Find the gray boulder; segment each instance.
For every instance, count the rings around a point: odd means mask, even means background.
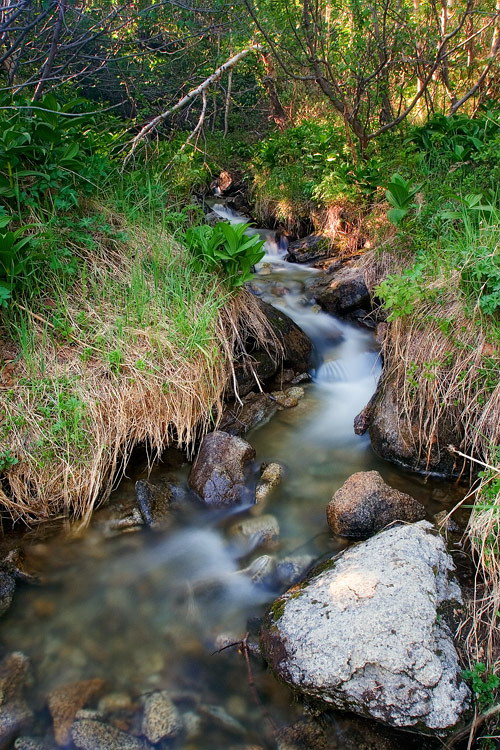
[[[396,521],[412,522],[419,521],[425,518],[425,508],[411,496],[387,485],[377,471],[358,472],[350,476],[342,486],[334,495],[327,507],[327,517],[328,523],[333,532],[341,536],[356,538],[366,538]]]
[[[362,269],[351,263],[346,263],[340,270],[336,270],[334,274],[323,274],[310,286],[310,291],[314,296],[319,305],[326,311],[333,314],[346,314],[358,308],[370,309],[370,295],[364,279]]]
[[[288,254],[287,259],[289,262],[304,263],[309,263],[330,257],[332,250],[331,244],[327,237],[320,235],[311,234],[304,238],[290,242],[288,248]]]
[[[244,440],[221,431],[216,431],[206,435],[203,439],[200,448],[189,477],[189,485],[199,496],[205,505],[212,508],[233,506],[252,499],[249,490],[245,485],[248,465],[255,457],[255,449]]]
[[[443,736],[460,721],[469,707],[470,693],[461,676],[461,669],[446,616],[460,600],[460,590],[452,576],[453,564],[442,539],[427,521],[388,529],[333,558],[305,582],[289,590],[271,606],[261,633],[261,645],[265,657],[276,674],[297,691],[331,707],[349,711],[390,725]]]

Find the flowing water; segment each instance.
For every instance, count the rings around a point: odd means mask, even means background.
[[[49,537],[42,529],[25,537],[24,546],[29,565],[41,572],[41,586],[19,586],[12,608],[2,621],[0,640],[4,650],[22,650],[32,660],[34,676],[29,698],[37,716],[37,732],[50,735],[50,723],[45,708],[48,693],[57,686],[100,676],[106,680],[105,693],[121,693],[123,707],[114,718],[121,728],[138,731],[138,709],[142,697],[156,689],[167,689],[184,717],[186,729],[176,747],[195,750],[217,750],[234,747],[276,747],[272,727],[288,726],[301,716],[301,709],[285,688],[277,684],[258,661],[252,659],[251,673],[244,657],[234,646],[215,654],[219,648],[258,631],[258,618],[281,589],[279,583],[255,583],[242,571],[265,552],[279,560],[292,557],[302,565],[342,549],[347,541],[333,536],[326,525],[325,508],[331,496],[354,471],[378,469],[390,484],[411,494],[426,505],[429,515],[454,506],[455,498],[449,485],[408,475],[376,458],[367,437],[353,434],[352,420],[372,396],[382,364],[371,332],[329,316],[315,307],[307,290],[317,271],[286,262],[284,243],[268,233],[267,251],[253,283],[254,291],[293,318],[308,334],[315,344],[314,370],[297,407],[280,411],[267,423],[245,436],[257,451],[254,482],[261,462],[280,462],[285,476],[264,509],[280,523],[279,543],[271,550],[242,551],[228,531],[235,514],[202,511],[187,489],[188,465],[176,451],[167,452],[164,462],[154,466],[151,481],[173,480],[182,488],[172,523],[163,530],[118,534],[109,539],[107,519],[120,507],[134,506],[134,481],[147,473],[138,465],[114,493],[111,506],[98,513],[91,527],[81,535],[73,528]],[[345,746],[342,737],[355,729],[336,718],[333,725],[339,748]],[[213,210],[229,220],[243,220],[217,204]],[[255,678],[260,699],[256,702],[251,683]],[[249,507],[237,517],[244,518],[255,510]],[[409,747],[405,737],[400,747]]]

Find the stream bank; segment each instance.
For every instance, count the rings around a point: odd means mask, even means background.
[[[317,279],[318,271],[286,263],[273,246],[253,283],[254,291],[298,322],[316,344],[311,382],[292,383],[298,373],[290,373],[290,386],[271,392],[274,415],[244,435],[255,453],[245,454],[248,472],[236,507],[204,509],[189,485],[191,468],[184,455],[170,450],[150,474],[140,466],[118,487],[111,504],[97,513],[89,530],[83,536],[71,531],[45,540],[41,529],[30,534],[23,544],[27,566],[41,572],[42,588],[21,586],[1,626],[5,651],[23,651],[31,660],[36,678],[27,688],[28,709],[12,734],[28,731],[53,748],[56,719],[45,712],[71,684],[78,695],[66,708],[75,748],[144,748],[152,745],[219,750],[223,747],[307,747],[343,743],[341,747],[409,747],[413,740],[347,716],[329,715],[319,723],[304,718],[301,707],[292,703],[290,693],[266,672],[256,649],[261,617],[272,600],[302,577],[318,559],[331,557],[349,546],[349,540],[329,532],[324,511],[333,494],[353,472],[377,470],[389,484],[410,494],[424,505],[427,519],[453,506],[457,497],[450,485],[407,474],[377,458],[366,436],[353,434],[352,421],[373,393],[380,370],[378,347],[370,331],[325,313],[313,305],[307,289]],[[256,678],[263,706],[255,703],[250,684]],[[250,400],[261,396],[258,388],[245,394]],[[160,728],[152,726],[150,718],[162,717]],[[245,654],[251,659],[251,677],[247,672]],[[16,740],[18,748],[30,746],[27,740]],[[276,732],[265,719],[269,712]]]

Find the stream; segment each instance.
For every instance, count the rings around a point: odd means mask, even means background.
[[[325,508],[332,495],[353,472],[377,469],[389,484],[410,494],[425,505],[429,516],[454,506],[457,496],[449,484],[405,473],[375,456],[368,437],[353,434],[353,419],[373,394],[382,366],[372,331],[325,314],[310,301],[306,290],[319,271],[283,260],[287,250],[268,233],[267,252],[252,283],[254,292],[287,314],[310,336],[315,348],[312,382],[301,385],[306,393],[295,408],[279,410],[273,418],[244,437],[256,448],[255,478],[262,463],[279,462],[284,468],[283,479],[266,504],[265,513],[274,516],[280,527],[279,541],[271,548],[241,551],[228,530],[235,519],[234,511],[208,511],[201,508],[187,487],[189,465],[178,451],[171,450],[153,468],[149,479],[174,481],[181,489],[172,522],[162,530],[145,530],[108,536],[106,522],[117,506],[134,507],[134,481],[149,476],[144,462],[133,465],[105,508],[98,512],[89,529],[82,533],[75,524],[56,533],[42,527],[25,535],[23,545],[29,567],[40,572],[41,585],[19,585],[10,611],[3,617],[0,638],[3,651],[22,650],[31,660],[34,678],[26,697],[36,714],[35,732],[53,743],[46,703],[50,691],[64,684],[97,677],[105,679],[104,693],[88,703],[121,728],[139,734],[141,699],[156,689],[168,690],[182,718],[184,730],[173,746],[187,750],[257,749],[277,747],[273,728],[287,727],[303,717],[303,710],[285,687],[277,683],[257,657],[247,662],[237,647],[221,648],[258,632],[259,620],[268,605],[283,589],[277,583],[256,582],[240,571],[265,554],[306,568],[324,555],[332,555],[346,546],[347,540],[332,536],[326,523]],[[357,720],[338,716],[330,719],[336,747],[358,747]],[[245,220],[218,203],[212,207],[223,219]],[[249,517],[253,511],[248,507],[237,518]],[[402,736],[400,747],[409,747],[408,736]],[[259,698],[257,702],[251,684],[254,678]]]

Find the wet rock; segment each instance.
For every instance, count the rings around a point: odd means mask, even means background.
[[[175,705],[166,691],[159,691],[153,693],[146,698],[144,705],[144,713],[142,723],[142,733],[151,743],[155,744],[165,739],[171,739],[179,735],[182,730],[182,724],[181,717]]]
[[[122,711],[126,711],[133,708],[133,703],[130,697],[127,693],[115,692],[117,693],[110,693],[104,696],[101,699],[98,704],[98,710],[101,714],[106,715]]]
[[[337,748],[344,750],[398,750],[414,748],[414,750],[425,750],[426,746],[425,741],[422,737],[416,739],[416,743],[412,743],[408,736],[395,738],[389,735],[387,729],[379,724],[357,717],[349,716],[336,716],[333,720],[333,729]]]
[[[171,505],[173,494],[170,483],[166,482],[162,483],[155,483],[143,480],[138,480],[135,485],[136,500],[139,511],[145,525],[153,528],[164,525],[171,520]]]
[[[19,732],[27,728],[32,721],[33,715],[31,710],[23,699],[23,691],[28,681],[29,675],[29,662],[26,656],[20,652],[13,652],[6,655],[0,664],[0,750],[9,747],[12,740]]]
[[[196,739],[200,735],[202,722],[198,714],[193,711],[188,711],[182,714],[182,721],[184,728],[186,740],[189,741]]]
[[[77,712],[75,716],[75,720],[85,720],[104,721],[105,717],[103,713],[97,709],[80,708]]]
[[[449,515],[448,511],[444,510],[434,515],[434,521],[439,531],[443,533],[458,534],[460,533],[460,528],[456,522]]]
[[[233,196],[237,193],[245,190],[245,185],[243,177],[240,172],[233,170],[222,170],[216,178],[210,183],[210,187],[214,195],[224,197],[229,196]]]
[[[377,471],[358,472],[350,476],[342,486],[334,495],[327,507],[327,521],[332,531],[341,536],[356,538],[365,538],[382,529],[395,521],[412,522],[419,521],[425,518],[425,508],[408,494],[399,491],[387,485]]]
[[[269,555],[262,555],[257,558],[248,566],[240,571],[240,572],[248,577],[255,585],[269,588],[273,588],[276,581],[276,572],[277,568],[276,559]]]
[[[282,466],[278,463],[274,462],[265,465],[261,474],[261,478],[256,487],[256,503],[262,505],[272,492],[276,486],[280,484],[282,480],[284,471]]]
[[[325,728],[318,723],[311,720],[303,719],[291,726],[285,727],[277,732],[277,750],[309,750],[313,748],[316,750],[329,750],[337,745],[332,743],[332,739]]]
[[[223,414],[219,428],[223,431],[231,435],[243,435],[251,429],[259,425],[266,423],[277,411],[278,405],[267,393],[251,393],[243,398],[243,403],[234,402],[226,407]]]
[[[371,306],[369,292],[365,282],[362,269],[351,263],[347,263],[333,274],[323,274],[311,285],[310,290],[319,305],[327,312],[334,314],[344,314],[349,313],[358,308],[369,310]]]
[[[273,355],[269,352],[256,350],[258,351],[252,351],[247,359],[236,365],[235,370],[238,394],[240,398],[244,397],[271,378],[278,372],[279,366],[279,359],[277,354]]]
[[[0,569],[3,573],[7,573],[16,580],[35,585],[40,583],[40,578],[27,568],[23,552],[21,549],[16,548],[9,551],[5,558],[0,562]],[[0,594],[0,601],[1,599],[1,592]]]
[[[33,718],[32,712],[23,699],[18,699],[4,704],[0,706],[0,749],[3,750],[9,747],[15,736],[28,727]]]
[[[52,717],[55,741],[59,745],[65,745],[69,742],[71,734],[71,727],[77,713],[92,697],[102,690],[104,684],[104,680],[97,678],[64,685],[50,692],[48,696],[48,706]]]
[[[261,636],[261,643],[265,657],[277,675],[296,690],[333,708],[348,710],[391,726],[445,734],[459,722],[469,707],[470,693],[461,676],[461,670],[451,633],[446,621],[446,610],[454,607],[461,597],[459,588],[452,576],[454,566],[442,539],[428,522],[422,522],[388,529],[334,557],[302,585],[289,590],[271,606]]]
[[[255,450],[246,442],[240,438],[221,431],[216,431],[205,436],[203,440],[189,477],[189,485],[199,496],[207,507],[216,507],[233,506],[250,500],[249,491],[245,485],[247,465],[255,458]]]
[[[283,590],[293,585],[302,579],[307,572],[311,569],[315,561],[314,557],[310,555],[297,555],[284,558],[277,563],[276,575],[280,589]]]
[[[372,447],[380,457],[415,471],[431,472],[443,477],[455,477],[462,464],[457,465],[456,457],[447,450],[448,445],[460,445],[462,438],[455,431],[454,426],[442,418],[438,425],[438,433],[432,443],[423,452],[419,451],[421,424],[416,422],[410,423],[407,418],[404,403],[404,395],[393,380],[386,378],[381,378],[374,398],[369,430]]]
[[[9,608],[11,604],[15,589],[15,582],[13,577],[9,573],[0,571],[0,616],[4,614]]]
[[[266,483],[274,487],[278,485],[282,481],[284,470],[282,465],[276,462],[272,462],[270,463],[262,465],[261,477],[261,481]]]
[[[273,547],[279,538],[280,530],[277,519],[273,515],[267,514],[256,517],[247,517],[232,524],[229,530],[229,537],[240,546],[245,553],[262,546]]]
[[[271,324],[274,331],[283,348],[283,354],[284,356],[283,367],[291,367],[296,373],[308,371],[310,366],[312,350],[312,344],[307,336],[287,315],[273,307],[259,298],[258,303]]]
[[[288,257],[286,258],[289,262],[304,263],[311,263],[329,257],[331,253],[330,242],[326,236],[312,234],[304,238],[289,243],[288,250]]]
[[[295,386],[284,391],[276,391],[271,394],[277,403],[282,408],[293,408],[298,405],[299,400],[304,397],[304,389],[298,386]]]
[[[134,508],[132,513],[120,518],[114,518],[99,520],[96,525],[102,535],[106,537],[112,538],[124,533],[138,531],[144,525],[144,521],[140,513],[138,508]]]
[[[146,742],[123,731],[117,729],[107,724],[98,721],[86,720],[74,721],[71,732],[74,745],[80,750],[148,750],[151,746]]]
[[[354,433],[357,435],[362,435],[366,433],[369,428],[371,420],[373,409],[374,399],[374,395],[372,397],[366,406],[362,410],[354,419],[353,428],[354,426]]]

